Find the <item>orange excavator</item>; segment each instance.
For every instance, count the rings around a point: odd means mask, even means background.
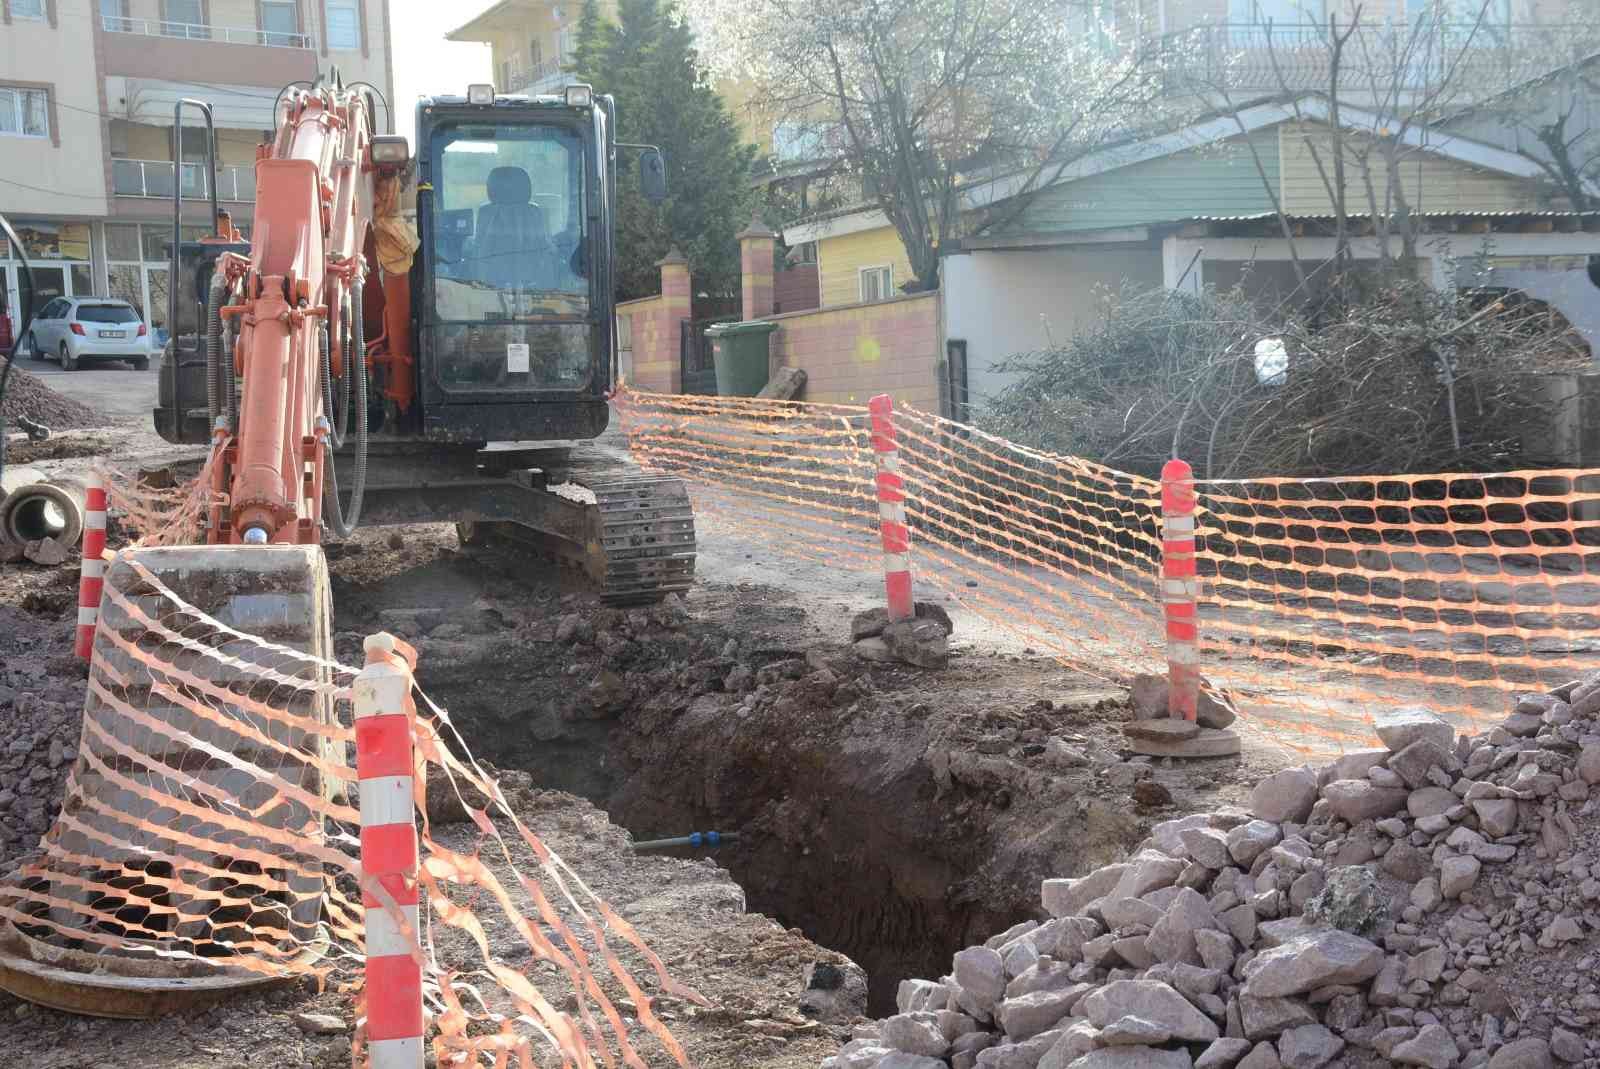
[[[245,241],[211,195],[215,234],[184,241],[182,189],[175,190],[169,317],[155,426],[169,442],[210,443],[214,452],[204,541],[214,546],[315,545],[365,524],[454,522],[463,543],[531,546],[580,566],[608,604],[644,604],[689,587],[694,569],[694,520],[681,482],[640,472],[624,451],[602,442],[615,378],[614,241],[618,157],[614,101],[578,84],[549,96],[497,95],[489,85],[418,102],[416,158],[403,138],[374,132],[381,97],[371,85],[344,85],[337,76],[289,87],[278,98],[273,138],[258,149],[256,202],[250,238]],[[642,195],[658,203],[665,195],[664,166],[653,146],[619,146],[633,151]],[[189,108],[202,113],[214,174],[214,132],[206,103],[179,102],[175,127]],[[403,190],[415,178],[416,229],[403,217]]]

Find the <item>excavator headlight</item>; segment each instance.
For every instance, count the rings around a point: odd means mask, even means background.
[[[490,84],[473,84],[468,86],[467,99],[469,104],[477,106],[492,106],[495,98],[494,86]]]
[[[409,147],[405,137],[396,135],[374,136],[371,142],[371,156],[374,164],[384,166],[402,166],[409,161]]]
[[[565,87],[565,102],[567,106],[577,108],[587,108],[593,105],[593,91],[591,86],[586,84],[578,84]]]

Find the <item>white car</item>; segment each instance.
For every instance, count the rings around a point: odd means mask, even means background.
[[[57,359],[64,370],[75,370],[83,360],[121,360],[131,363],[135,370],[147,370],[150,364],[151,348],[148,328],[135,308],[122,300],[88,297],[58,297],[48,303],[30,323],[25,344],[34,359]]]

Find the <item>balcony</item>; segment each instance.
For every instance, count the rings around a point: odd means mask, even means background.
[[[233,27],[103,15],[102,21],[105,32],[168,38],[308,50],[317,48],[315,39],[311,34],[275,32],[252,27]]]
[[[112,159],[113,194],[122,197],[170,199],[173,195],[174,167],[173,162],[129,159]],[[253,167],[225,165],[218,168],[217,189],[219,200],[249,202],[255,198],[255,175]],[[182,192],[186,199],[202,200],[210,196],[202,178],[206,169],[204,164],[184,163],[181,170]]]
[[[552,60],[540,63],[530,72],[523,72],[521,76],[522,85],[509,93],[533,96],[552,93],[563,88],[572,81],[572,74],[566,69],[571,60]]]
[[[1341,94],[1386,93],[1396,87],[1417,93],[1431,92],[1450,81],[1458,98],[1482,98],[1575,61],[1600,46],[1600,34],[1595,26],[1487,23],[1439,23],[1423,27],[1394,23],[1363,23],[1345,46],[1340,74]],[[1328,90],[1331,52],[1326,24],[1221,23],[1203,24],[1144,42],[1147,57],[1160,66],[1169,91],[1269,93]]]

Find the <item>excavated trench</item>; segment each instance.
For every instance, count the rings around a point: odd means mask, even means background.
[[[464,595],[425,584],[413,592],[428,599],[419,621],[419,682],[449,713],[480,759],[530,772],[538,786],[569,791],[602,806],[639,841],[709,830],[739,832],[740,840],[711,853],[745,889],[748,906],[857,961],[868,972],[872,1012],[890,1012],[899,979],[944,974],[954,952],[1037,912],[1039,878],[1085,871],[1118,855],[1140,837],[1145,827],[1123,799],[1100,800],[1087,782],[1036,771],[1052,717],[1049,704],[1008,703],[990,712],[971,707],[972,694],[909,670],[863,665],[838,649],[809,652],[766,645],[744,620],[738,628],[684,618],[681,608],[622,613],[549,601],[531,606],[524,626]]]

